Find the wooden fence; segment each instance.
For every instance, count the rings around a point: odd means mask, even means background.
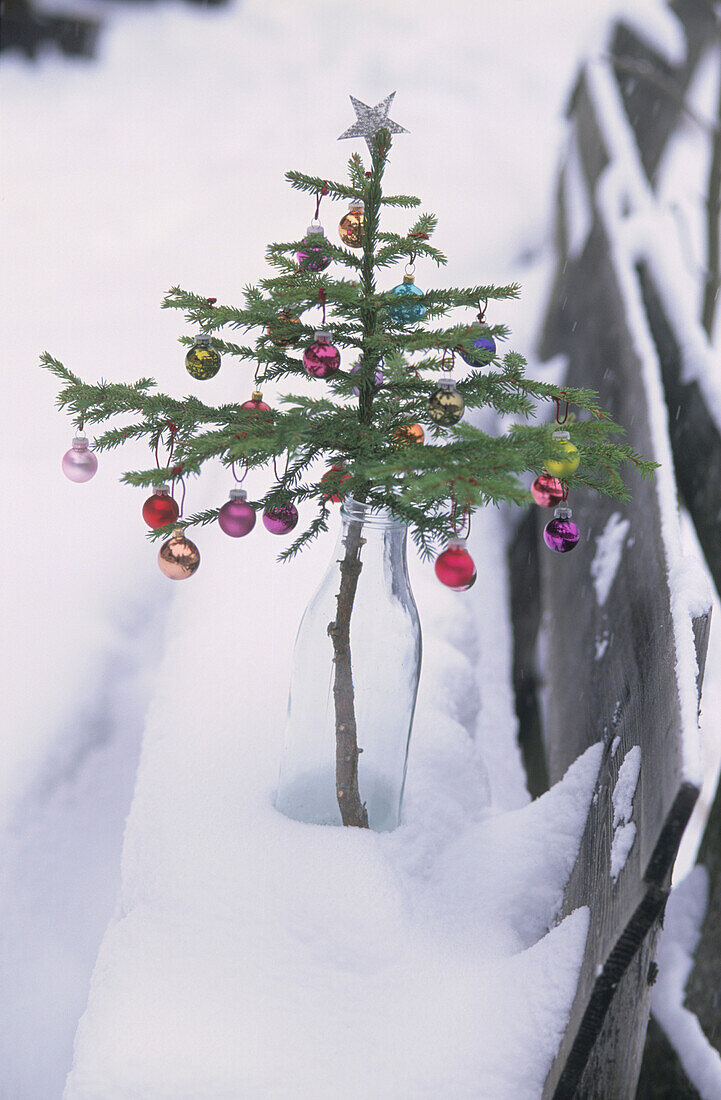
[[[709,6],[699,0],[683,0],[671,6],[685,25],[688,47],[685,61],[674,69],[623,25],[616,28],[611,57],[592,61],[582,70],[571,99],[569,153],[560,176],[557,210],[557,271],[539,351],[543,357],[568,356],[568,383],[594,387],[615,419],[627,427],[630,444],[662,465],[653,483],[632,476],[633,502],[625,507],[578,492],[570,502],[583,539],[571,555],[548,554],[541,541],[541,525],[549,516],[534,509],[520,526],[509,556],[513,575],[514,677],[522,746],[532,794],[541,793],[589,745],[603,740],[604,752],[595,795],[561,916],[584,904],[590,908],[590,929],[570,1021],[545,1084],[544,1098],[631,1098],[635,1094],[646,1034],[656,946],[678,845],[699,791],[697,713],[709,628],[709,614],[685,601],[674,470],[718,586],[721,575],[721,434],[699,383],[685,380],[677,318],[671,312],[653,249],[631,247],[625,227],[654,205],[653,182],[662,154],[683,110],[683,94],[714,28]],[[616,784],[623,765],[626,776],[639,766],[631,818],[619,819]],[[619,856],[629,838],[633,839],[625,861]]]

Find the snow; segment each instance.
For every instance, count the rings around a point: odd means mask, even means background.
[[[8,577],[4,590],[6,727],[0,772],[0,842],[4,986],[13,989],[13,1013],[0,1026],[0,1090],[18,1100],[60,1096],[68,1070],[67,1100],[287,1095],[289,1073],[299,1096],[337,1095],[340,1065],[353,1077],[346,1096],[537,1098],[570,1010],[587,934],[588,912],[579,910],[552,927],[592,794],[599,747],[590,750],[545,798],[529,805],[516,742],[502,517],[492,510],[473,526],[479,584],[463,597],[438,588],[427,566],[410,561],[424,626],[425,657],[402,829],[384,837],[299,826],[271,809],[294,628],[328,554],[330,537],[289,567],[274,562],[276,543],[262,531],[239,547],[211,529],[198,536],[204,564],[189,586],[172,587],[160,575],[138,517],[141,494],[117,483],[120,471],[144,464],[143,450],[102,456],[97,479],[80,488],[63,481],[58,465],[72,432],[54,407],[55,383],[33,366],[46,347],[84,377],[131,379],[149,372],[171,393],[209,393],[182,372],[182,318],[156,308],[174,282],[237,303],[243,285],[261,276],[266,241],[291,237],[308,224],[308,201],[289,190],[282,177],[289,166],[341,177],[353,144],[334,140],[351,122],[349,92],[373,103],[397,88],[395,117],[413,133],[397,140],[388,185],[419,194],[440,219],[439,243],[454,260],[441,278],[455,284],[522,279],[525,296],[497,312],[514,330],[513,346],[528,352],[553,263],[548,213],[564,123],[561,109],[578,58],[611,10],[650,12],[649,0],[580,9],[569,0],[539,6],[453,3],[441,21],[434,6],[409,2],[254,1],[213,11],[167,4],[113,12],[101,38],[100,64],[69,64],[50,50],[34,67],[4,54],[0,85],[5,111],[4,235],[14,268],[3,298],[13,342],[3,421]],[[217,471],[189,486],[189,510],[223,499],[229,485]],[[251,375],[228,364],[214,382],[213,401],[232,400]],[[329,205],[320,212],[329,231],[339,210]],[[544,374],[560,376],[560,358]]]
[[[641,746],[633,746],[626,754],[620,768],[612,794],[612,803],[614,811],[613,824],[613,834],[610,855],[610,874],[613,881],[617,880],[627,860],[636,836],[636,824],[630,820],[633,813],[633,801],[641,769]],[[617,751],[612,746],[612,756]]]
[[[612,804],[614,809],[613,828],[629,821],[633,811],[633,799],[638,781],[641,765],[641,746],[633,746],[625,755],[624,760],[619,769],[618,777],[612,793]]]
[[[615,512],[609,518],[603,530],[596,540],[596,550],[590,568],[598,604],[601,608],[607,599],[621,559],[624,542],[630,526],[630,520],[621,518],[620,513]]]
[[[652,1012],[676,1051],[687,1075],[703,1100],[716,1100],[721,1094],[721,1056],[709,1043],[695,1015],[684,1007],[684,995],[708,902],[708,879],[706,869],[697,865],[673,890],[667,905],[663,929],[658,948],[658,977],[652,992]]]

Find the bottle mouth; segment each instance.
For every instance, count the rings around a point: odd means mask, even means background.
[[[340,510],[342,518],[350,522],[361,522],[365,528],[390,529],[403,529],[407,528],[406,522],[393,515],[388,509],[375,507],[358,501],[352,498],[346,497],[341,504]]]

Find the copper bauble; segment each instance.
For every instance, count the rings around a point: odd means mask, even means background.
[[[398,427],[393,434],[393,439],[397,442],[404,445],[412,443],[421,444],[424,442],[424,429],[417,423],[414,422],[409,424]]]
[[[164,575],[170,579],[177,580],[185,579],[193,575],[199,567],[200,561],[200,554],[196,545],[184,535],[183,529],[179,527],[174,530],[172,537],[163,544],[158,555],[158,564]]]
[[[293,331],[292,326],[300,325],[300,319],[294,316],[287,310],[281,310],[276,317],[267,327],[266,331],[273,344],[279,347],[288,347],[296,343],[296,335]]]

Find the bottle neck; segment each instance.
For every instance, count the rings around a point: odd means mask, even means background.
[[[386,508],[376,508],[357,501],[352,498],[345,498],[341,506],[341,516],[345,528],[352,523],[358,523],[362,524],[364,531],[384,531],[389,532],[396,531],[400,534],[406,534],[408,525],[402,520],[396,517]]]

